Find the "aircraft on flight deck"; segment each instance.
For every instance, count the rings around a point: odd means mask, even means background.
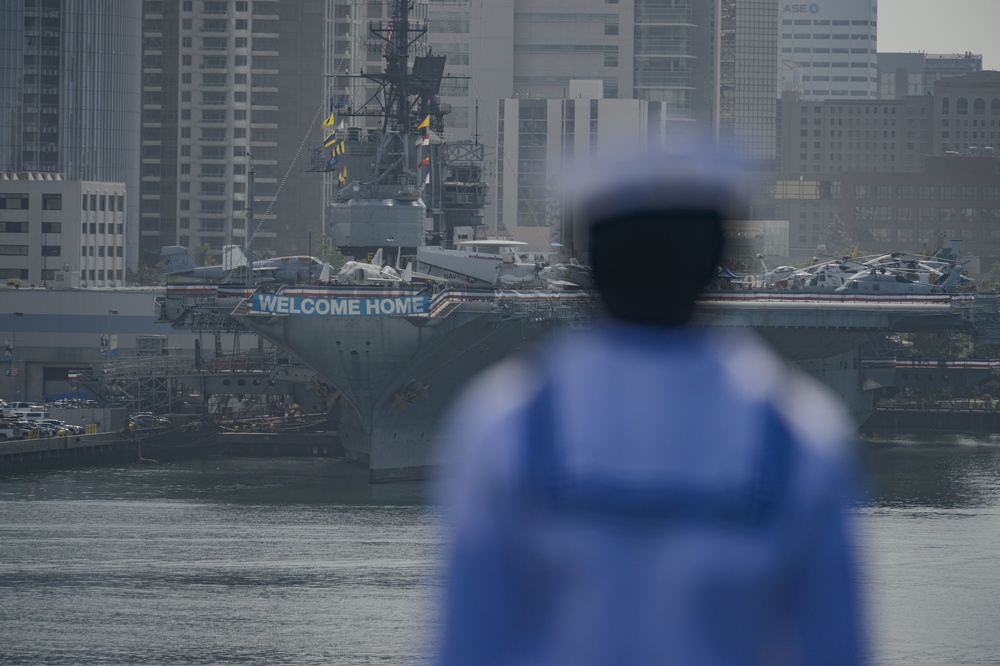
[[[333,281],[342,284],[395,284],[403,282],[404,278],[391,266],[384,264],[383,251],[379,247],[370,262],[348,261],[339,269]]]
[[[591,267],[579,263],[572,259],[569,263],[560,263],[545,267],[540,270],[538,277],[545,282],[548,287],[554,289],[593,289],[593,279]]]
[[[179,246],[167,246],[162,248],[163,272],[168,279],[189,278],[212,282],[222,282],[237,283],[245,281],[248,263],[247,258],[238,245],[228,245],[223,247],[223,264],[208,266],[197,266],[185,247]],[[286,256],[253,261],[253,281],[257,283],[271,283],[276,282],[286,284],[307,283],[325,281],[329,277],[332,267],[328,264],[314,257],[304,256]]]
[[[945,273],[945,280],[939,280],[940,284],[911,279],[898,270],[874,266],[868,270],[856,274],[844,282],[835,292],[853,294],[865,293],[898,294],[926,294],[950,292],[959,282],[961,277],[962,265],[955,263]]]

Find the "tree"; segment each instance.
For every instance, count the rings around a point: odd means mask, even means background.
[[[988,273],[978,280],[978,287],[980,291],[995,291],[1000,290],[1000,262],[995,262]]]
[[[933,256],[944,244],[947,239],[947,231],[940,229],[933,231],[934,240],[932,248],[928,243],[924,245],[923,252],[925,256]]]
[[[334,243],[332,238],[324,233],[320,233],[319,238],[319,259],[329,264],[336,269],[341,268],[346,261],[344,256]]]
[[[826,228],[820,238],[820,243],[826,246],[826,254],[837,257],[840,257],[852,254],[854,249],[854,245],[849,237],[839,216]]]
[[[955,331],[925,331],[902,334],[905,339],[912,343],[911,352],[915,355],[927,358],[966,358],[975,347],[972,338],[969,334]]]
[[[202,243],[194,247],[191,255],[197,265],[202,266],[209,265],[213,252],[212,247],[204,243]]]
[[[126,268],[126,282],[130,284],[144,286],[155,286],[163,284],[163,263],[162,260],[154,264],[141,264],[136,272]]]

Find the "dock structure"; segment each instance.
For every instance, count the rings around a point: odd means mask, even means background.
[[[0,474],[7,474],[38,469],[67,468],[101,464],[119,464],[138,460],[138,446],[135,440],[116,433],[96,433],[94,434],[68,435],[55,437],[5,441],[0,443]]]

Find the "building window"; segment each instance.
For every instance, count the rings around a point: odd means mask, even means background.
[[[61,223],[57,222],[42,222],[42,234],[55,233],[61,233]]]
[[[43,194],[42,197],[43,210],[62,210],[62,194]]]
[[[29,207],[29,198],[28,194],[8,194],[4,195],[0,195],[0,209],[15,210],[27,210]]]
[[[41,245],[41,256],[46,257],[54,257],[61,256],[61,247],[56,245]]]

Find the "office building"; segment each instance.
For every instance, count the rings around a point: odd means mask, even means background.
[[[941,79],[978,72],[982,70],[982,56],[969,52],[962,54],[886,53],[879,53],[877,57],[878,69],[878,98],[883,99],[892,99],[910,95],[933,94],[935,82]]]
[[[819,173],[916,171],[921,168],[920,156],[931,152],[933,98],[927,95],[884,100],[850,99],[807,100],[793,93],[784,93],[781,103],[781,171],[788,173],[815,174]]]
[[[962,255],[978,259],[979,271],[987,272],[1000,257],[1000,163],[995,156],[945,156],[926,156],[924,169],[915,173],[844,174],[842,184],[841,216],[847,233],[867,251],[928,253],[945,239],[963,239]]]
[[[933,154],[974,154],[984,150],[994,155],[1000,147],[1000,71],[982,71],[967,75],[937,80],[933,97],[935,109],[933,133],[935,138]]]
[[[833,98],[874,98],[877,94],[878,75],[877,64],[877,0],[818,0],[810,3],[783,3],[781,15],[781,60],[792,61],[802,68],[803,98],[809,100],[819,100]]]
[[[500,224],[497,232],[532,244],[532,250],[546,251],[554,241],[570,249],[580,246],[578,235],[569,224],[571,217],[564,208],[565,178],[583,165],[595,165],[606,159],[665,148],[668,120],[661,103],[638,100],[606,99],[602,97],[601,81],[570,81],[568,99],[533,99],[511,98],[500,100],[498,112],[498,143],[495,198]]]
[[[13,286],[86,287],[125,287],[126,248],[127,187],[122,183],[65,180],[62,175],[48,172],[0,172],[0,279]]]
[[[773,170],[777,157],[777,101],[780,96],[779,72],[776,64],[779,53],[779,3],[772,0],[721,0],[719,70],[718,137],[721,146],[752,161],[757,169]],[[711,39],[713,35],[702,30],[697,39]]]
[[[139,114],[140,102],[141,4],[133,0],[4,0],[0,8],[0,172],[58,174],[64,181],[123,183],[129,196],[123,198],[129,209],[121,212],[124,237],[128,239],[125,261],[131,269],[138,265]],[[115,278],[104,277],[107,282],[119,282],[119,267],[82,267],[79,257],[60,257],[79,271],[113,271]],[[0,257],[0,270],[19,274],[25,267],[19,258],[8,264],[8,257]],[[47,258],[33,253],[24,259],[32,266],[40,266]],[[4,239],[0,243],[24,246],[20,239]],[[48,245],[40,242],[26,245],[32,252]],[[41,231],[29,226],[27,234],[40,236]]]
[[[441,96],[454,110],[445,120],[446,128],[464,138],[480,137],[491,153],[499,125],[497,99],[565,100],[569,98],[571,80],[600,80],[603,99],[636,100],[648,103],[650,112],[664,117],[664,141],[668,146],[695,138],[718,138],[727,147],[768,166],[774,163],[778,83],[779,3],[775,0],[722,0],[717,4],[686,0],[591,0],[570,6],[559,0],[502,0],[486,3],[431,3],[428,12],[432,52],[449,54],[446,74],[471,77],[467,82],[446,83]],[[499,213],[494,205],[485,215],[490,229],[516,226],[509,205]]]

